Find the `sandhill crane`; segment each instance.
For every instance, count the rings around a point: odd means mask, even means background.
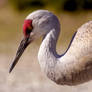
[[[28,15],[26,19],[24,21],[23,29],[24,37],[20,44],[20,45],[16,54],[16,56],[12,64],[9,72],[11,72],[14,67],[27,46],[33,41],[41,36],[43,36],[42,44],[41,44],[38,55],[38,58],[41,68],[46,74],[50,79],[58,84],[63,85],[78,85],[86,82],[92,80],[92,21],[90,21],[81,26],[78,30],[74,35],[70,43],[68,48],[64,54],[60,55],[57,54],[56,49],[56,45],[60,31],[60,24],[58,18],[52,13],[47,10],[38,10]]]

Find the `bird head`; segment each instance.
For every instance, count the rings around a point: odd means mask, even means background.
[[[37,39],[41,36],[43,36],[47,34],[52,28],[53,30],[53,27],[57,27],[59,23],[57,17],[53,14],[50,12],[46,10],[39,10],[37,11],[36,11],[28,15],[26,19],[24,20],[23,29],[24,37],[20,44],[16,54],[16,56],[10,68],[9,72],[11,72],[17,63],[19,59],[28,45],[33,41],[36,39]]]

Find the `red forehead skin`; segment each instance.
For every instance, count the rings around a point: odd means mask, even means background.
[[[26,19],[25,21],[24,19],[23,30],[24,36],[26,36],[26,32],[28,27],[32,26],[32,20],[30,19]]]

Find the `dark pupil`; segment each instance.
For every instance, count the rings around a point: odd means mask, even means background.
[[[29,28],[27,28],[26,33],[26,35],[29,35],[31,31]]]

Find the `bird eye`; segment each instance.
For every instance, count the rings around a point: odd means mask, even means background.
[[[27,28],[26,31],[26,35],[28,35],[32,32],[32,28]]]

